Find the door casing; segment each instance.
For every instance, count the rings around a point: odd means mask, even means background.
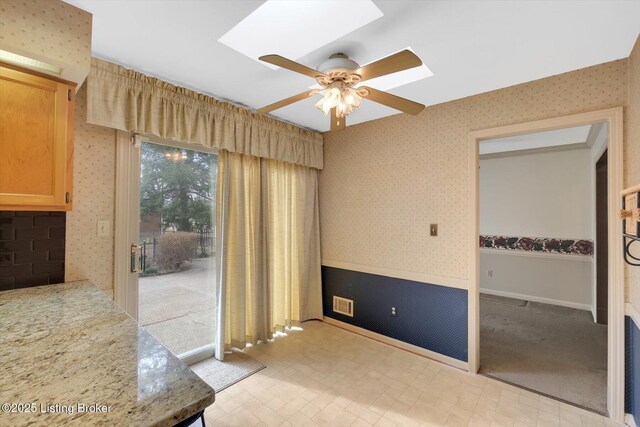
[[[140,142],[129,132],[118,130],[116,137],[116,196],[114,236],[114,300],[132,317],[137,320],[138,316],[138,273],[131,272],[131,244],[139,244],[139,216],[140,208],[139,204],[140,182]]]
[[[468,327],[469,372],[476,374],[479,368],[480,356],[479,277],[479,141],[596,123],[608,123],[609,142],[608,149],[608,282],[608,333],[607,406],[610,418],[620,423],[624,422],[624,317],[625,313],[624,294],[624,266],[622,254],[622,239],[618,215],[620,200],[620,192],[623,187],[623,107],[614,108],[480,130],[468,132],[468,161],[470,174],[468,194],[468,243],[469,251],[468,270],[469,274],[468,307],[469,322]]]
[[[154,136],[134,134],[118,130],[116,138],[116,191],[114,259],[114,300],[132,317],[137,320],[139,302],[138,273],[131,271],[131,246],[139,244],[140,210],[140,170],[141,155],[140,151],[142,140],[164,145],[217,154],[218,150],[193,143],[182,143]],[[214,345],[211,344],[179,355],[188,366],[214,356]]]

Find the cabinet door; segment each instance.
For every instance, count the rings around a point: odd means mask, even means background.
[[[9,68],[0,67],[0,210],[66,210],[70,209],[71,161],[73,139],[73,101],[74,91],[71,85]]]

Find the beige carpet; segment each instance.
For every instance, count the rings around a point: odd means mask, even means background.
[[[482,294],[480,300],[481,333],[480,340],[480,373],[545,394],[600,413],[606,414],[607,350],[607,327],[593,323],[591,312]]]
[[[235,351],[229,354],[226,354],[223,362],[213,358],[208,359],[190,366],[191,369],[214,389],[217,393],[234,384],[265,368],[265,365],[243,353]]]

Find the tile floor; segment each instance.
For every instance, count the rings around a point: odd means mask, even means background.
[[[303,323],[303,331],[290,331],[286,337],[277,337],[274,342],[249,348],[246,353],[266,364],[267,368],[217,394],[216,402],[204,412],[208,426],[420,426],[607,426],[616,424],[596,414],[484,377],[467,373],[318,321]]]

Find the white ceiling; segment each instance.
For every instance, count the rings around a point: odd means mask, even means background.
[[[343,52],[363,64],[410,46],[435,75],[391,90],[394,94],[432,105],[601,63],[627,57],[640,31],[640,0],[560,1],[383,1],[374,1],[384,16],[300,58],[291,58],[314,68],[335,52]],[[219,38],[261,5],[264,1],[138,0],[65,0],[94,14],[93,29],[93,55],[189,88],[255,109],[304,91],[313,82],[310,78],[282,69],[273,70],[218,42]],[[275,111],[274,116],[321,132],[329,129],[329,119],[313,107],[315,97]],[[395,110],[370,102],[363,102],[362,106],[348,117],[347,124],[354,124],[394,114]],[[308,32],[323,32],[323,22],[312,21],[307,24]],[[337,19],[349,19],[338,11]]]

